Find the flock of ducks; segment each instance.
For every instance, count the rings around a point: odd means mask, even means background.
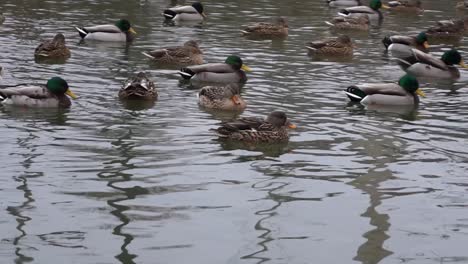
[[[401,77],[397,83],[369,83],[353,85],[346,89],[345,93],[351,101],[366,105],[416,105],[424,94],[419,87],[418,77],[428,77],[440,79],[457,79],[461,75],[455,65],[466,67],[459,52],[454,49],[447,50],[439,59],[428,53],[428,42],[461,39],[468,25],[468,19],[455,20],[439,21],[433,26],[415,36],[385,36],[382,41],[385,48],[389,51],[406,74]],[[227,57],[224,62],[214,63],[204,63],[203,54],[196,41],[190,40],[180,46],[160,48],[143,52],[146,57],[159,64],[180,66],[179,74],[182,78],[195,82],[218,84],[202,87],[198,93],[198,102],[202,107],[232,111],[242,110],[247,106],[241,95],[241,84],[247,82],[247,74],[250,70],[239,56],[233,55]],[[385,8],[399,12],[423,13],[420,0],[408,0],[390,1],[386,6],[379,0],[370,0],[368,5],[364,5],[360,0],[326,0],[329,6],[342,8],[336,17],[326,23],[332,28],[339,31],[367,31],[373,25],[379,25],[384,20],[380,9]],[[288,129],[296,127],[288,119],[284,112],[274,111],[264,119],[254,118],[241,118],[231,122],[223,122],[216,132],[220,138],[251,142],[279,142],[288,140]],[[47,107],[66,108],[72,104],[68,97],[76,98],[69,88],[68,83],[60,77],[53,77],[44,85],[21,85],[0,90],[0,104],[30,107]],[[81,39],[97,41],[131,42],[137,34],[128,19],[120,19],[115,24],[79,27],[75,27]],[[334,39],[318,40],[305,44],[310,56],[351,56],[355,47],[350,37],[346,35],[341,35]],[[156,86],[144,73],[140,72],[126,81],[118,93],[119,98],[151,101],[158,98]],[[288,38],[288,24],[286,18],[280,17],[273,23],[259,23],[247,26],[240,33],[247,38]],[[70,50],[66,47],[64,34],[59,33],[51,40],[43,41],[34,52],[36,59],[66,59],[70,57]],[[203,5],[197,1],[191,5],[168,8],[162,14],[167,21],[202,21],[206,18]],[[464,1],[456,5],[461,9],[468,9],[468,1]],[[0,24],[6,19],[0,13]]]

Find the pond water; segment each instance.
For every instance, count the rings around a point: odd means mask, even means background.
[[[384,10],[385,20],[380,28],[372,28],[369,33],[350,35],[357,47],[352,59],[340,61],[307,57],[305,42],[336,35],[324,24],[337,12],[320,0],[274,1],[203,1],[209,19],[199,25],[165,25],[160,12],[176,1],[62,0],[1,0],[1,9],[7,20],[0,27],[0,65],[4,67],[2,86],[28,82],[43,83],[52,76],[62,76],[79,97],[68,110],[37,110],[0,107],[0,157],[3,165],[0,174],[0,263],[364,263],[468,263],[468,194],[468,141],[468,73],[462,70],[462,77],[454,83],[420,82],[427,96],[417,108],[368,109],[349,104],[342,90],[353,83],[365,82],[396,81],[403,73],[385,52],[380,41],[384,35],[392,33],[417,33],[437,21],[463,15],[455,10],[455,1],[424,0],[425,13],[421,16],[394,14]],[[141,52],[157,47],[180,44],[190,39],[199,40],[207,62],[219,62],[231,54],[239,54],[252,70],[242,94],[248,105],[242,116],[264,116],[275,109],[285,111],[298,128],[291,132],[289,143],[269,146],[240,145],[220,142],[210,129],[238,115],[205,111],[197,106],[196,89],[181,80],[175,69],[162,69],[149,62]],[[72,26],[111,23],[126,16],[139,34],[131,45],[82,42]],[[157,84],[160,97],[156,104],[142,109],[131,108],[119,101],[117,94],[123,80],[140,71],[146,71]],[[250,40],[240,37],[239,28],[251,22],[268,21],[279,15],[287,17],[291,33],[286,40]],[[63,64],[34,63],[33,52],[40,40],[50,38],[59,32],[64,33],[73,56]],[[468,43],[464,40],[454,44],[468,60]],[[440,56],[448,45],[432,45],[431,52]]]

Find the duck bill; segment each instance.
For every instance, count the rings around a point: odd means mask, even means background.
[[[288,121],[288,125],[287,123],[288,128],[292,129],[296,129],[298,127],[296,125],[291,123]]]
[[[64,93],[74,99],[75,99],[79,98],[69,89]]]
[[[426,40],[423,44],[423,45],[425,49],[429,49],[429,47],[430,47],[428,42]]]
[[[390,7],[388,5],[382,4],[382,8],[386,9],[390,9]]]
[[[468,66],[464,63],[463,59],[459,64],[460,66],[464,68],[468,68]]]
[[[231,97],[232,102],[236,105],[240,105],[241,103],[241,99],[239,95],[235,95]]]
[[[203,12],[202,11],[201,15],[203,18],[207,18],[206,14]]]
[[[251,70],[251,68],[245,65],[242,65],[241,69],[245,71],[250,72]]]
[[[422,97],[426,97],[425,93],[420,89],[417,89],[415,92],[416,94]]]
[[[137,34],[137,32],[132,28],[131,27],[128,31],[133,34]]]

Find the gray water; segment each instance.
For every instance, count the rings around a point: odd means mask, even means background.
[[[364,82],[396,81],[403,73],[383,50],[380,39],[388,33],[417,33],[436,21],[462,15],[455,10],[455,1],[424,0],[426,12],[421,16],[386,13],[384,24],[368,33],[350,35],[358,48],[351,60],[314,59],[307,56],[304,42],[334,36],[323,22],[337,13],[322,1],[211,1],[204,1],[208,19],[201,25],[168,26],[164,24],[160,12],[176,2],[157,0],[143,1],[1,0],[1,10],[8,19],[0,27],[0,65],[5,68],[1,85],[31,82],[43,83],[52,76],[62,76],[79,97],[69,110],[38,110],[0,107],[0,157],[2,164],[0,175],[0,263],[378,263],[468,263],[468,200],[467,189],[468,73],[462,70],[462,77],[454,83],[420,82],[427,95],[417,108],[368,109],[349,104],[342,90],[350,84]],[[219,62],[231,54],[239,54],[252,71],[242,93],[249,106],[241,116],[263,116],[274,110],[283,110],[298,127],[291,134],[289,143],[270,146],[239,145],[220,142],[210,129],[238,115],[205,111],[197,106],[196,89],[181,81],[175,70],[159,68],[150,63],[140,52],[157,47],[180,44],[190,39],[199,40],[207,62]],[[82,43],[72,26],[111,23],[123,16],[133,22],[138,37],[132,44]],[[158,85],[159,101],[137,110],[118,101],[117,93],[123,81],[138,71],[146,71]],[[269,20],[279,15],[289,18],[290,36],[284,41],[257,41],[240,38],[239,29],[245,24]],[[64,64],[40,64],[34,62],[33,51],[41,40],[50,38],[60,31],[65,34],[73,56]],[[467,60],[468,43],[463,40],[455,44]],[[449,46],[433,45],[430,51],[439,56]]]

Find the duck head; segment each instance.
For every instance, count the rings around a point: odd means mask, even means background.
[[[50,79],[47,82],[46,86],[49,91],[54,94],[59,95],[67,94],[69,96],[74,99],[78,98],[77,97],[69,88],[68,83],[63,79],[59,77],[54,77]]]

